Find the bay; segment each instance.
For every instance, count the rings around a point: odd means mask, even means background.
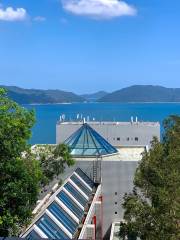
[[[51,144],[55,143],[56,135],[56,123],[59,119],[60,115],[65,114],[66,120],[74,120],[77,118],[77,114],[82,114],[85,118],[89,117],[91,121],[94,117],[98,121],[130,121],[131,116],[138,117],[138,121],[158,121],[162,124],[163,120],[168,116],[173,114],[180,115],[180,103],[122,103],[124,104],[118,103],[75,103],[71,104],[31,105],[22,105],[28,109],[34,109],[36,113],[36,123],[32,130],[32,137],[30,141],[31,144]],[[161,131],[162,133],[162,126]]]

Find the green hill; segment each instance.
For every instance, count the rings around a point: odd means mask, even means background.
[[[23,104],[45,104],[62,103],[85,102],[83,101],[98,102],[119,102],[123,103],[130,102],[180,102],[180,88],[167,88],[159,86],[145,85],[133,85],[135,86],[128,87],[111,93],[107,93],[103,91],[98,92],[93,94],[85,94],[80,96],[75,94],[71,92],[67,92],[59,90],[48,90],[30,89],[26,89],[13,86],[0,86],[6,88],[8,92],[8,96],[18,103]]]
[[[35,103],[39,104],[43,104],[62,103],[81,102],[86,101],[83,98],[71,92],[67,92],[59,90],[43,90],[29,89],[25,89],[13,86],[0,86],[8,90],[8,96],[14,100],[15,101],[21,104],[35,104]]]
[[[98,100],[100,102],[123,102],[121,103],[130,102],[180,102],[180,88],[167,88],[159,86],[145,85],[137,85],[125,88],[124,88],[120,90],[110,93]]]

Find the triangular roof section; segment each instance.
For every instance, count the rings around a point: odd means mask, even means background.
[[[86,123],[83,123],[82,127],[81,127],[67,139],[64,143],[68,145],[70,149],[73,156],[79,156],[77,157],[83,156],[87,156],[91,157],[96,156],[101,156],[115,154],[119,151],[109,143],[99,134],[91,127]]]

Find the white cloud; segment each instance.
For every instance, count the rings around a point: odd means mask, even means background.
[[[87,16],[96,19],[110,19],[115,17],[128,16],[134,16],[138,13],[137,12],[136,8],[126,3],[125,1],[121,0],[62,0],[62,5],[65,10],[74,14],[77,15]]]
[[[22,21],[26,19],[27,17],[27,13],[25,9],[24,8],[20,8],[14,9],[12,7],[8,7],[4,9],[1,6],[0,8],[0,21]]]
[[[36,18],[35,16],[33,20],[35,21],[42,22],[46,21],[46,18],[42,16],[36,16]]]

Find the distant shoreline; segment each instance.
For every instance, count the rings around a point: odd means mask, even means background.
[[[91,103],[96,104],[180,104],[180,102],[72,102],[70,103],[21,103],[21,105],[32,105],[30,106],[37,105],[63,105],[78,104],[93,104]]]
[[[58,105],[62,104],[66,105],[73,104],[71,103],[20,103],[23,105]]]

